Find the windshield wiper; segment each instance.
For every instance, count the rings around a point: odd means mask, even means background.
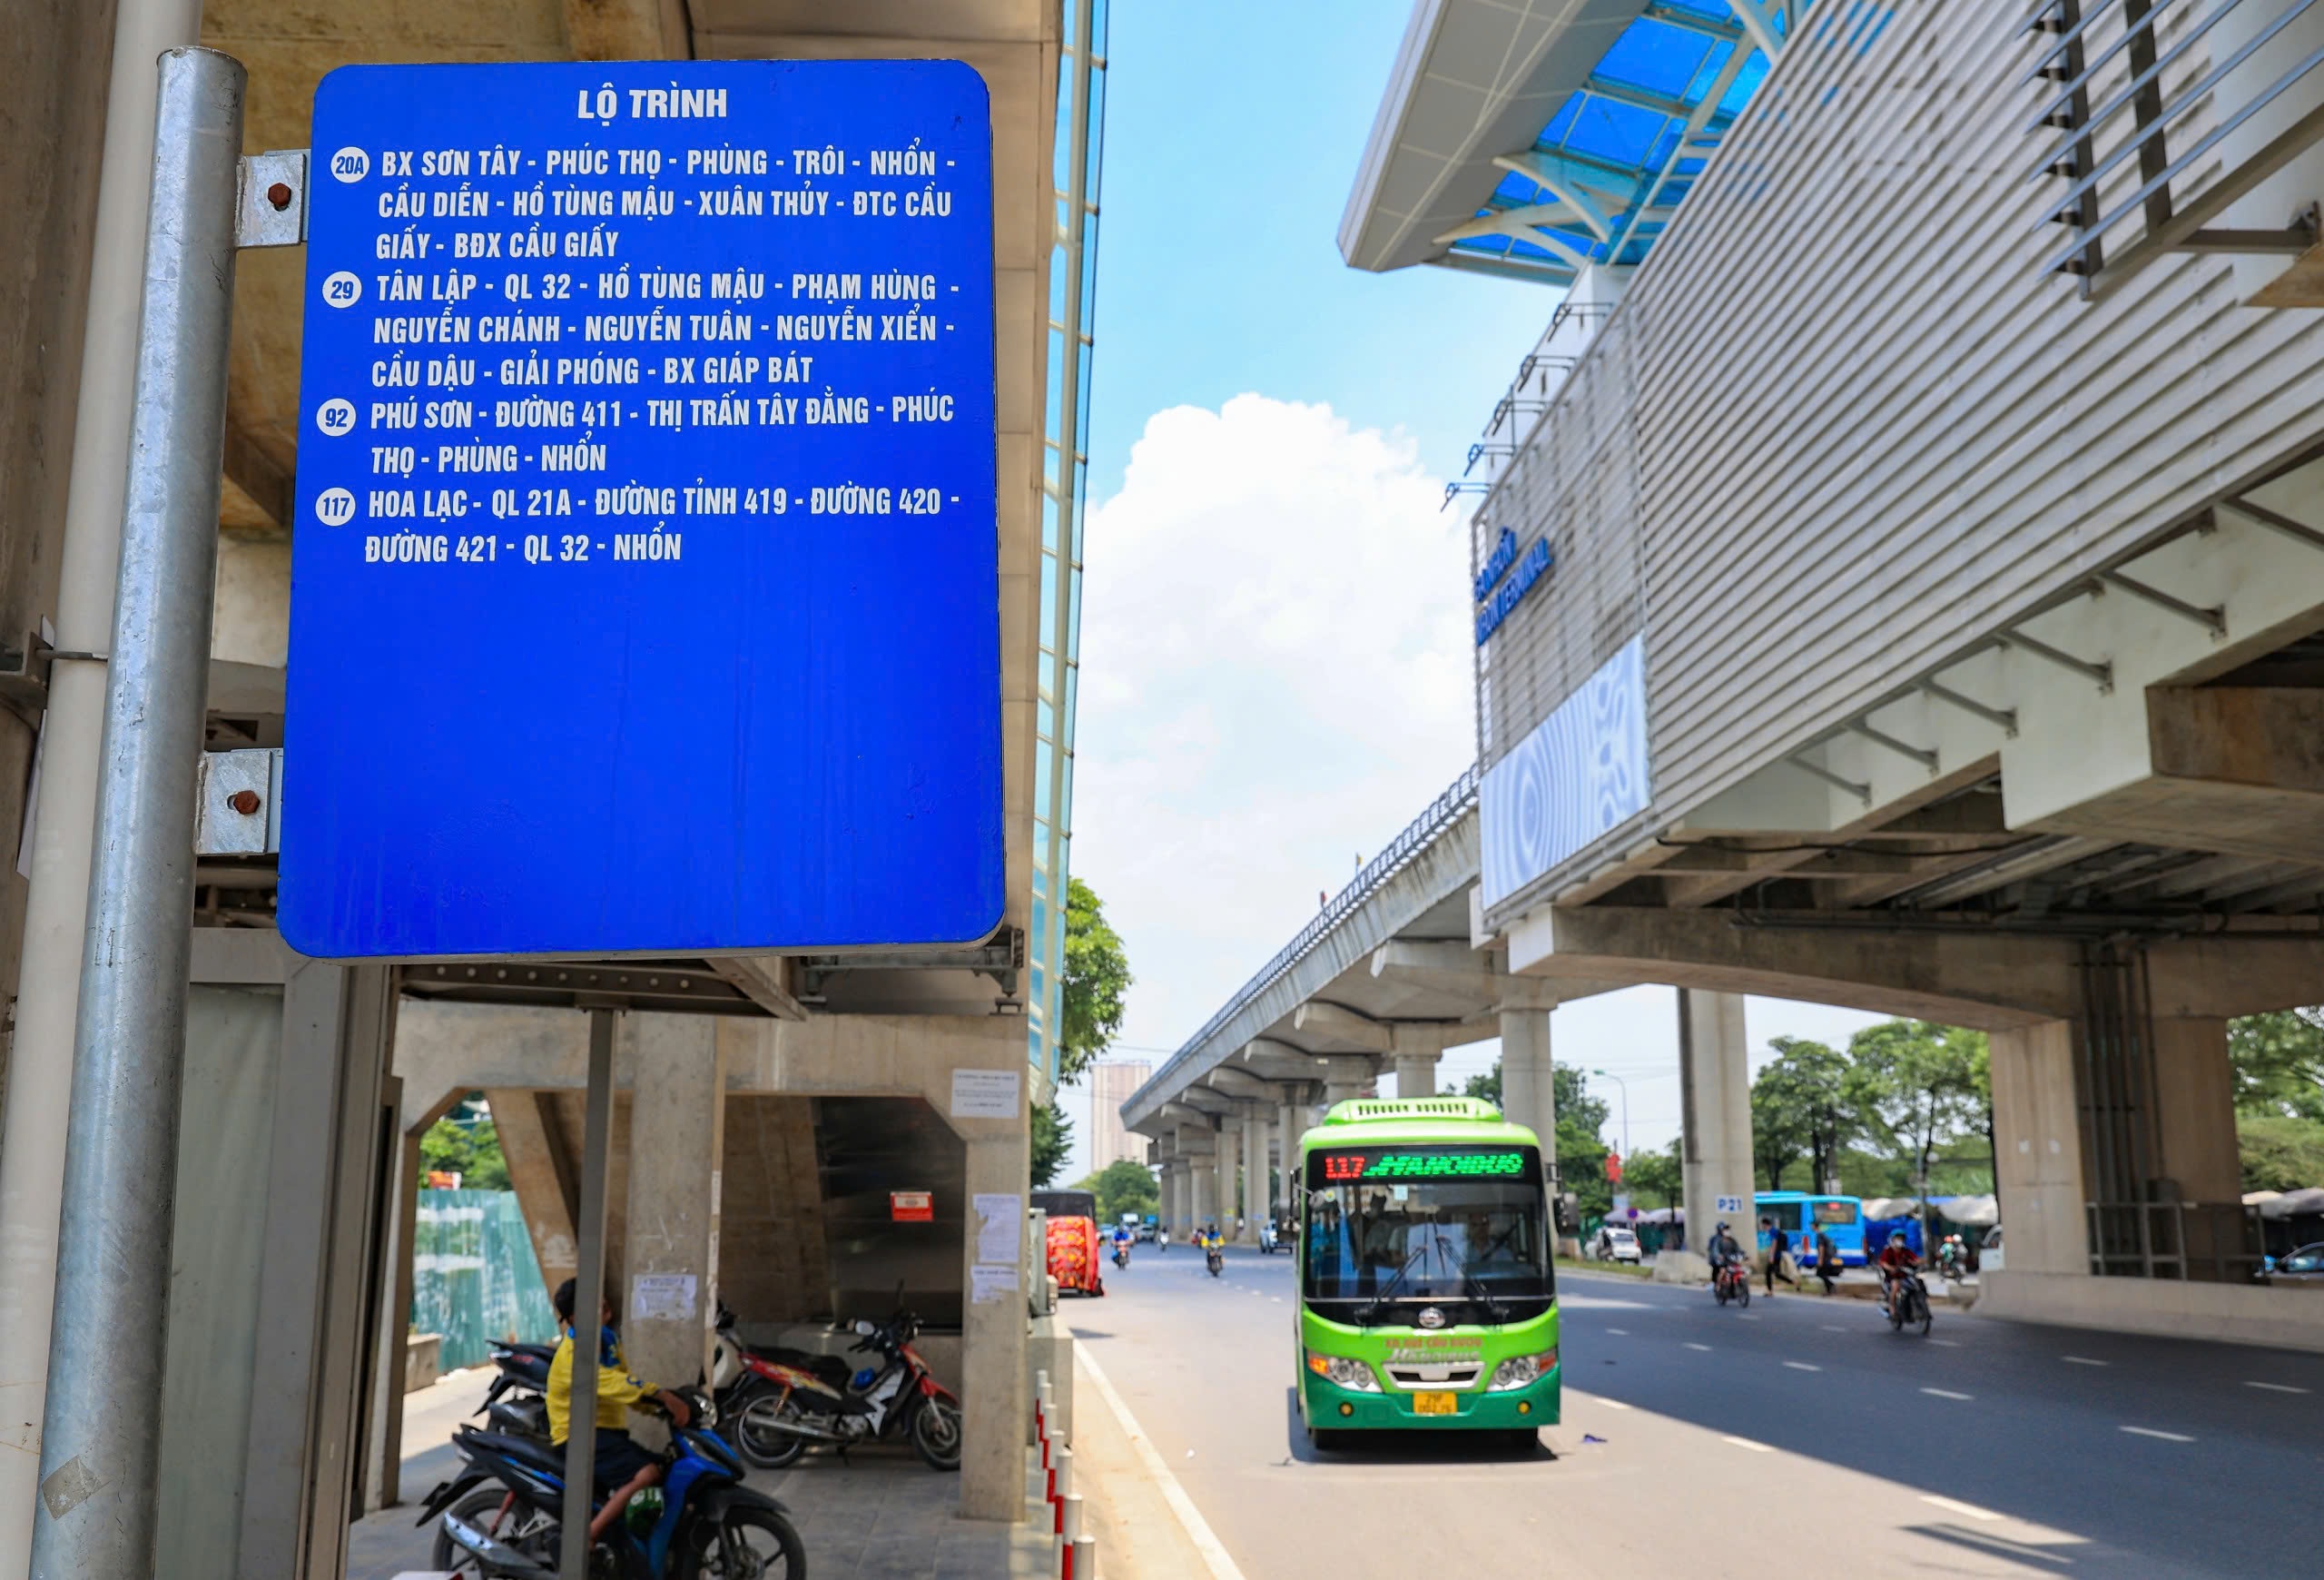
[[[1491,1323],[1496,1326],[1502,1325],[1505,1319],[1501,1303],[1484,1281],[1463,1262],[1459,1268],[1464,1288],[1485,1310]],[[1450,1239],[1441,1234],[1435,1237],[1438,1253],[1449,1263],[1453,1262]]]
[[[1414,1262],[1429,1249],[1424,1242],[1408,1256],[1384,1288],[1379,1289],[1359,1315],[1358,1325],[1365,1327],[1376,1325],[1377,1318],[1392,1293],[1402,1282]]]

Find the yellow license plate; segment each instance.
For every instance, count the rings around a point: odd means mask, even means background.
[[[1457,1413],[1456,1396],[1450,1392],[1421,1392],[1413,1395],[1414,1413],[1420,1416],[1450,1416]]]

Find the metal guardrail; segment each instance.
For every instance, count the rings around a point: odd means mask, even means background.
[[[2258,1209],[2236,1203],[2199,1204],[2171,1200],[2136,1202],[2090,1201],[2085,1203],[2092,1275],[2245,1284],[2259,1277],[2263,1265],[2261,1226]]]
[[[2305,53],[2248,97],[2226,98],[2231,75],[2319,2],[2280,0],[2282,10],[2238,44],[2213,29],[2247,0],[2218,0],[2199,15],[2190,0],[2040,0],[2027,22],[2029,30],[2058,35],[2035,60],[2029,80],[2052,84],[2028,133],[2059,129],[2028,177],[2063,179],[2069,184],[2043,212],[2043,218],[2073,227],[2076,240],[2043,262],[2044,269],[2080,276],[2084,297],[2099,301],[2166,252],[2301,253],[2319,240],[2315,213],[2287,214],[2281,230],[2205,229],[2232,204],[2324,137],[2324,99],[2309,87],[2307,108],[2271,137],[2192,190],[2221,158],[2221,144],[2324,63],[2324,48]],[[2143,230],[2111,253],[2102,238],[2136,214]]]
[[[1482,770],[1473,763],[1384,849],[1370,862],[1281,950],[1159,1068],[1128,1101],[1132,1105],[1168,1080],[1173,1071],[1245,1007],[1311,952],[1328,933],[1413,858],[1431,846],[1442,833],[1476,804]]]

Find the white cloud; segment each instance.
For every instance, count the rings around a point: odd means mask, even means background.
[[[1243,394],[1216,411],[1181,406],[1154,414],[1132,452],[1121,490],[1092,509],[1088,524],[1074,818],[1073,869],[1102,895],[1137,973],[1123,1042],[1170,1048],[1194,1031],[1315,913],[1318,892],[1336,889],[1462,771],[1473,755],[1471,652],[1461,588],[1469,569],[1460,515],[1438,510],[1443,490],[1402,436],[1354,429],[1329,409]]]

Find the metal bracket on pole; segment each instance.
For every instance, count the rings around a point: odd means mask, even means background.
[[[270,151],[241,159],[237,211],[236,246],[242,249],[299,245],[307,240],[309,150]]]
[[[282,749],[275,747],[204,753],[199,766],[195,852],[199,855],[275,854],[280,848]]]
[[[1936,772],[1939,765],[1938,754],[1935,751],[1917,747],[1877,729],[1861,719],[1849,721],[1846,726],[1850,731],[1895,753],[1907,757],[1920,764],[1933,775]]]
[[[2102,694],[2111,694],[2113,689],[2113,676],[2111,663],[2091,663],[2012,628],[1994,639],[2004,647],[2019,647],[2058,666],[2075,671],[2093,680]]]
[[[2201,607],[2191,604],[2146,583],[2117,571],[2102,573],[2106,582],[2169,612],[2206,627],[2216,641],[2227,636],[2227,624],[2223,606]]]
[[[2010,738],[2018,735],[2016,710],[1991,707],[1934,680],[1925,680],[1920,683],[1922,690],[1931,696],[2000,726]]]
[[[1793,766],[1855,796],[1865,805],[1869,806],[1872,802],[1872,788],[1869,784],[1852,781],[1796,754],[1787,759]]]

